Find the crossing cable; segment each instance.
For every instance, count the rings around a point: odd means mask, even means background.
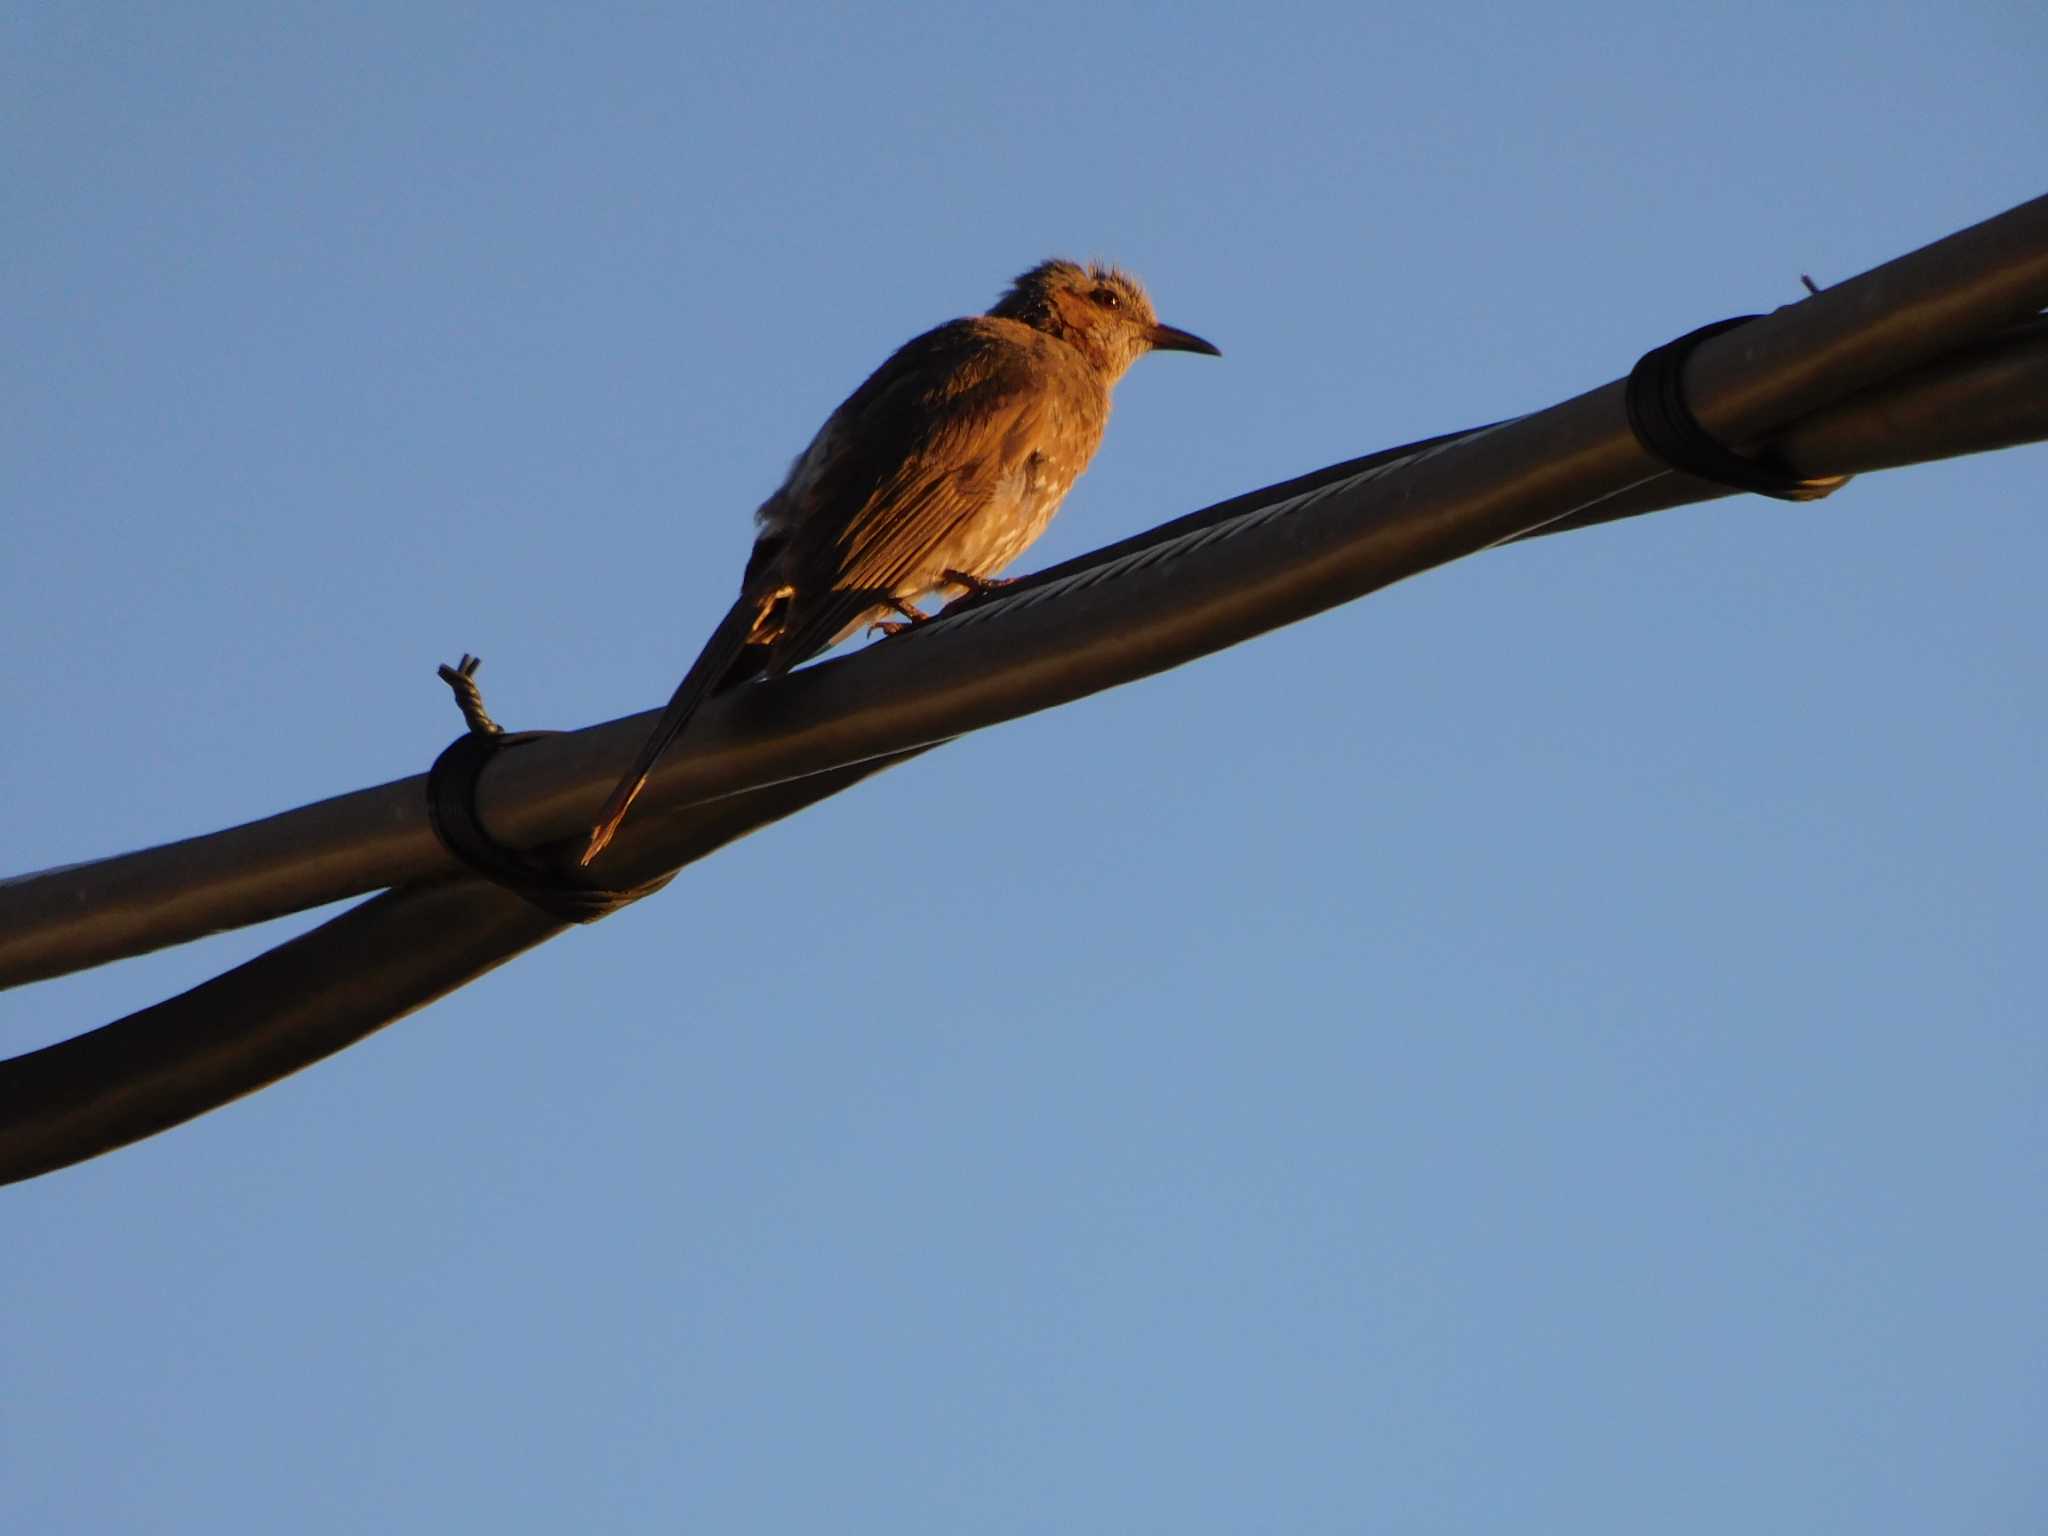
[[[659,776],[651,793],[685,809],[651,818],[617,878],[639,881],[659,874],[952,735],[1162,669],[1477,550],[1565,522],[1602,520],[1622,494],[1660,475],[1625,427],[1618,383],[1562,404],[1192,527],[1182,524],[1033,581],[844,661],[812,669],[706,712],[704,745]],[[439,879],[398,888],[217,980],[97,1032],[0,1064],[0,1179],[30,1176],[160,1130],[308,1063],[559,931],[560,925],[512,895],[472,879]],[[1814,477],[1868,466],[1816,457],[1783,424],[1900,372],[1950,355],[1949,384],[1973,376],[1953,356],[2048,301],[2048,199],[2041,199],[1700,347],[1687,367],[1686,394],[1707,430],[1735,445],[1766,437],[1792,470]],[[512,753],[484,784],[483,815],[501,838],[565,836],[600,792],[639,722],[628,720]],[[2022,410],[2003,412],[2000,430],[2040,436]],[[1826,412],[1806,424],[1825,440]]]

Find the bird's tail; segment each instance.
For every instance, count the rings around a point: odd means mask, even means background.
[[[673,694],[661,718],[602,809],[578,864],[589,865],[608,845],[663,752],[684,729],[707,697],[733,678],[736,663],[742,659],[761,607],[758,601],[743,595],[719,624]]]

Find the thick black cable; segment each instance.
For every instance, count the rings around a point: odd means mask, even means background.
[[[446,871],[450,862],[425,817],[420,775],[291,809],[266,819],[130,853],[0,880],[0,988],[15,986]],[[1773,452],[1791,465],[1861,473],[2016,446],[2048,439],[2048,320],[2029,318],[1859,391],[1770,435]],[[1018,582],[997,597],[1037,586],[1291,495],[1343,480],[1383,458],[1377,453],[1235,498]],[[593,800],[650,723],[629,720],[555,738],[538,752],[498,759],[529,781],[521,757],[545,757],[555,763],[549,793],[583,773]],[[1643,481],[1560,519],[1510,536],[1533,539],[1711,499],[1727,491],[1695,476],[1667,473]],[[533,843],[575,832],[574,818],[556,826],[519,817],[514,827]],[[486,824],[503,832],[504,802],[494,788],[503,768],[485,774]],[[562,761],[581,741],[594,746],[580,769]],[[1397,457],[1427,451],[1449,439],[1440,438],[1394,450]],[[617,736],[600,750],[594,744],[608,730]],[[721,783],[708,793],[731,793],[739,786]]]

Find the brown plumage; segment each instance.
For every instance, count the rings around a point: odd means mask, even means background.
[[[753,677],[779,675],[878,619],[922,620],[917,603],[931,594],[978,591],[1038,538],[1101,442],[1115,382],[1147,350],[1218,351],[1203,339],[1159,323],[1140,282],[1118,269],[1053,259],[1022,274],[988,314],[951,321],[905,344],[832,413],[779,488],[756,512],[757,540],[736,601],[677,689],[657,726],[602,810],[580,862],[587,864],[606,847],[657,760],[711,693]]]

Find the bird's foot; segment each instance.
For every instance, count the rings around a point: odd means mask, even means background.
[[[1011,585],[1019,578],[1002,578],[977,576],[955,568],[946,568],[940,573],[943,580],[964,589],[963,598],[954,601],[980,599]]]
[[[891,598],[885,600],[886,606],[903,616],[900,620],[878,620],[868,627],[867,634],[871,635],[878,631],[886,637],[892,637],[928,621],[932,616],[922,611],[906,600]]]

